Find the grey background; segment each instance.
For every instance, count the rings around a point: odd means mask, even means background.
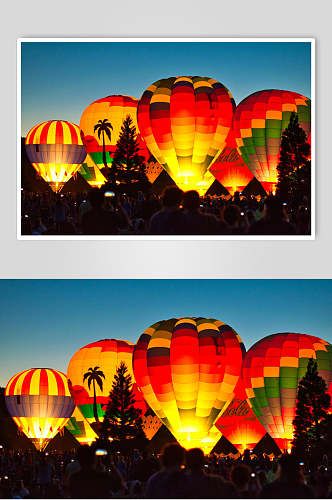
[[[17,1],[4,3],[1,34],[1,118],[0,122],[1,152],[1,209],[1,242],[0,277],[100,277],[135,278],[166,277],[247,278],[332,277],[331,232],[331,189],[332,181],[331,140],[331,56],[332,50],[331,5],[328,1],[284,0],[270,2],[253,0],[239,1],[208,0],[204,2],[192,0],[170,0],[163,2],[142,0],[126,1],[101,0],[94,2],[63,0],[48,2],[39,0]],[[316,241],[17,241],[16,236],[16,38],[21,37],[61,37],[179,36],[253,36],[316,37],[316,102],[317,106],[316,179]]]

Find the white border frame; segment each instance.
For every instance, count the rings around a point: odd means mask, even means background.
[[[181,38],[169,37],[160,37],[130,38],[126,37],[108,38],[17,38],[17,45],[17,187],[17,240],[56,240],[70,240],[74,241],[85,240],[119,240],[123,241],[128,240],[208,240],[231,240],[235,241],[252,240],[315,240],[316,220],[316,202],[315,197],[316,175],[316,138],[315,134],[316,116],[315,48],[316,42],[314,37],[306,38],[297,37],[291,38],[266,38],[262,37],[252,38],[229,37],[225,38],[187,37]],[[75,43],[82,42],[162,42],[199,42],[203,43],[216,42],[239,42],[243,43],[260,42],[301,42],[311,43],[311,101],[312,105],[311,122],[311,235],[278,236],[228,235],[180,235],[176,236],[156,235],[103,235],[98,236],[80,235],[21,235],[21,44],[31,42],[71,42]]]

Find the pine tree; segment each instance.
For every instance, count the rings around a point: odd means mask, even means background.
[[[124,121],[121,130],[116,146],[116,150],[114,156],[112,166],[117,180],[122,183],[129,184],[140,181],[141,182],[148,183],[148,182],[145,172],[145,162],[144,157],[139,154],[139,143],[137,135],[136,128],[133,124],[131,117],[128,115]]]
[[[317,365],[317,361],[310,359],[308,363],[306,374],[300,381],[297,396],[296,415],[293,421],[294,429],[293,447],[292,452],[301,457],[308,455],[316,455],[319,450],[322,433],[328,416],[328,411],[332,400],[327,392],[327,386],[323,378],[318,374]]]
[[[299,126],[298,119],[298,115],[292,111],[289,124],[282,134],[280,152],[279,163],[277,167],[278,179],[276,189],[276,194],[282,201],[287,202],[295,197],[297,203],[302,201],[305,196],[309,202],[310,195],[310,188],[311,184],[310,179],[311,164],[310,159],[310,145],[307,141],[307,137],[303,129]]]
[[[128,371],[124,362],[121,362],[115,375],[105,414],[101,434],[101,438],[106,439],[110,438],[122,442],[127,439],[132,438],[140,438],[144,437],[144,433],[142,425],[142,414],[141,410],[135,407],[135,398],[132,386],[132,378]]]

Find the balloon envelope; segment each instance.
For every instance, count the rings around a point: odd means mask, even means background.
[[[102,420],[104,416],[109,398],[109,394],[112,388],[115,373],[121,362],[125,363],[129,373],[135,383],[132,367],[132,355],[134,345],[130,342],[122,340],[112,339],[105,339],[87,345],[78,350],[71,359],[68,366],[67,373],[71,393],[75,403],[89,423],[94,423],[96,420],[94,414],[94,400],[93,383],[89,388],[87,380],[83,381],[84,374],[91,368],[98,367],[103,373],[106,378],[102,378],[102,389],[95,383],[96,392],[97,414],[98,419]],[[136,384],[133,385],[137,406],[145,412],[146,406],[142,396],[136,388]]]
[[[323,377],[327,385],[328,391],[332,395],[332,346],[327,342],[319,338],[310,335],[295,333],[280,333],[265,337],[250,348],[246,355],[243,368],[243,380],[248,402],[255,414],[271,437],[275,439],[278,445],[283,442],[282,448],[288,448],[293,436],[293,420],[295,416],[298,386],[300,381],[306,373],[308,362],[312,358],[317,361],[319,375]]]
[[[50,186],[53,191],[58,192],[62,189],[63,185],[76,173],[86,156],[86,151],[81,139],[80,131],[78,126],[72,123],[65,121],[53,120],[36,125],[31,129],[27,135],[25,143],[26,152],[29,160],[32,164],[37,172]]]
[[[100,188],[106,181],[106,179],[97,166],[88,154],[84,162],[81,166],[78,172],[88,183],[92,188],[96,187]]]
[[[75,407],[74,413],[70,418],[66,425],[66,427],[80,444],[85,445],[91,445],[98,437],[98,436],[91,427],[87,420],[83,416],[78,407]]]
[[[266,433],[266,430],[257,418],[247,402],[242,379],[241,378],[236,389],[234,398],[225,411],[217,421],[215,425],[224,436],[242,453],[246,449],[253,449],[257,443],[261,440]]]
[[[218,320],[201,318],[183,318],[161,321],[148,328],[140,337],[134,349],[133,366],[136,381],[147,403],[183,446],[190,447],[198,446],[202,439],[206,438],[213,424],[232,399],[235,387],[240,377],[244,347],[240,338],[232,328]]]
[[[228,134],[226,141],[226,145],[222,152],[211,166],[210,171],[213,175],[227,190],[233,196],[236,191],[241,192],[255,176],[253,174],[249,169],[239,154],[237,150],[236,144],[232,130]]]
[[[137,117],[140,132],[151,153],[155,158],[165,169],[179,187],[184,190],[198,189],[206,191],[213,181],[213,175],[209,177],[209,185],[204,179],[210,165],[214,159],[224,148],[227,135],[231,127],[233,112],[235,105],[232,95],[226,87],[212,78],[195,76],[181,76],[162,79],[152,84],[144,92],[138,104]]]
[[[19,373],[13,376],[6,386],[5,393],[5,400],[7,408],[11,416],[21,431],[31,440],[38,450],[43,450],[51,439],[62,429],[74,412],[75,406],[70,394],[66,376],[62,373],[56,370],[47,368],[34,368]]]
[[[139,141],[139,154],[147,160],[151,156],[140,136],[137,125],[137,108],[138,100],[132,97],[123,95],[111,95],[91,103],[84,111],[81,117],[80,126],[83,140],[88,154],[91,158],[98,168],[111,167],[114,154],[116,150],[116,145],[119,138],[123,122],[129,115],[132,120],[133,124],[136,128]],[[108,120],[112,127],[110,130],[110,138],[104,133],[104,138],[106,157],[106,166],[103,160],[103,134],[98,135],[98,130],[94,130],[99,120]]]
[[[239,153],[255,177],[260,181],[267,192],[274,191],[277,180],[277,168],[279,157],[282,133],[288,126],[292,112],[298,113],[299,124],[304,130],[308,138],[310,133],[311,119],[311,101],[306,97],[295,92],[274,89],[255,92],[244,99],[236,108],[232,127]]]

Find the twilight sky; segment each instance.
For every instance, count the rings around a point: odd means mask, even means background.
[[[12,375],[22,370],[34,367],[50,367],[65,372],[70,358],[81,347],[91,342],[107,338],[117,338],[136,342],[141,333],[156,321],[173,317],[196,316],[215,318],[227,323],[235,329],[242,339],[247,349],[259,339],[269,334],[283,332],[307,333],[320,337],[332,343],[332,280],[74,280],[0,280],[0,346],[0,386],[5,386]]]
[[[231,91],[237,104],[246,96],[258,90],[273,88],[295,91],[310,97],[310,43],[295,42],[124,42],[22,42],[22,136],[26,136],[27,132],[36,124],[44,121],[57,119],[70,121],[79,125],[80,118],[85,108],[93,101],[112,94],[123,94],[139,98],[147,87],[157,80],[171,76],[188,75],[210,76],[224,84]]]

